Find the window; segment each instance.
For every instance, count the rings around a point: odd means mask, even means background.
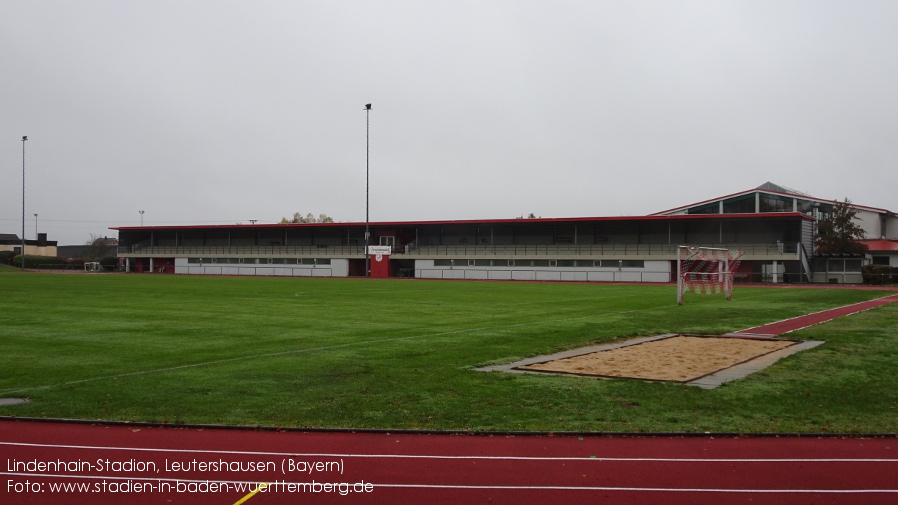
[[[759,203],[761,212],[791,212],[793,208],[792,202],[792,198],[762,193],[760,196],[760,201]]]
[[[751,194],[733,198],[732,199],[724,200],[723,205],[723,213],[727,214],[740,213],[755,213],[755,207],[754,194]]]
[[[890,264],[888,256],[873,256],[872,259],[872,264],[877,265],[888,265]]]
[[[863,263],[861,259],[829,259],[827,262],[827,272],[860,272],[862,268]]]

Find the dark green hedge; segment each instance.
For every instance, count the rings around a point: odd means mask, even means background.
[[[17,255],[12,251],[0,251],[0,264],[13,265],[13,260]]]
[[[51,256],[25,255],[25,269],[67,269],[72,267],[71,262],[66,258]],[[16,255],[13,259],[12,266],[22,266],[22,255]]]
[[[862,271],[863,279],[865,284],[881,285],[886,284],[894,284],[898,283],[898,267],[892,267],[888,265],[868,265],[863,267]]]

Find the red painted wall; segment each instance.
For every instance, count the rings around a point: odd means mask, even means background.
[[[378,261],[378,255],[371,254],[370,259],[370,276],[373,278],[386,278],[390,277],[390,255],[380,255],[380,261]]]

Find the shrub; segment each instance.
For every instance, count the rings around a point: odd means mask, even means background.
[[[862,270],[863,280],[865,284],[881,285],[898,283],[898,267],[892,267],[888,265],[865,265]]]
[[[114,271],[118,265],[118,258],[114,256],[108,256],[102,258],[99,262],[105,271]]]
[[[69,263],[66,258],[51,256],[25,255],[25,268],[30,269],[65,269],[69,267]],[[22,255],[16,255],[13,259],[13,265],[18,265],[19,267],[22,263]]]
[[[13,265],[13,260],[17,255],[12,251],[0,251],[0,264]]]

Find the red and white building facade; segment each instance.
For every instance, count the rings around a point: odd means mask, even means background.
[[[874,262],[898,265],[898,219],[893,212],[858,205],[860,219],[873,247],[865,257],[821,258],[814,255],[816,220],[834,204],[768,183],[758,188],[646,216],[375,222],[369,223],[371,232],[370,249],[366,252],[364,244],[365,223],[258,224],[118,227],[120,260],[127,271],[206,275],[241,275],[338,277],[365,276],[367,254],[368,276],[448,279],[608,282],[674,282],[678,245],[723,247],[745,251],[735,282],[860,282],[860,266]]]

